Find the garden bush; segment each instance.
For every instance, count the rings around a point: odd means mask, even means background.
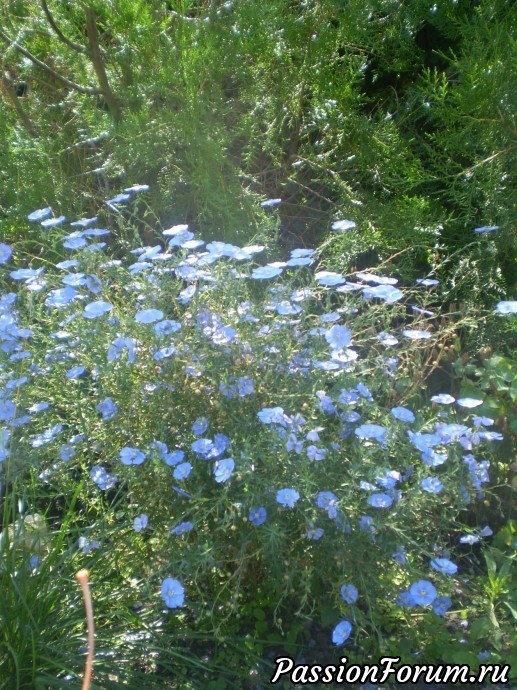
[[[90,218],[65,225],[46,207],[30,214],[50,262],[0,244],[2,268],[1,327],[3,525],[0,570],[2,584],[0,662],[10,680],[0,687],[77,687],[82,665],[83,613],[72,573],[85,566],[91,573],[99,652],[95,668],[97,687],[258,687],[266,681],[275,655],[331,660],[338,653],[360,662],[390,654],[408,662],[507,660],[512,655],[511,613],[496,619],[501,635],[491,644],[491,625],[481,626],[469,642],[462,625],[487,600],[480,589],[483,562],[475,550],[493,533],[476,507],[491,493],[490,460],[501,437],[480,396],[456,396],[446,389],[428,398],[425,381],[454,337],[459,324],[440,313],[440,285],[431,273],[411,285],[399,285],[386,264],[368,273],[328,271],[325,261],[356,223],[336,217],[320,249],[293,249],[283,261],[264,232],[264,243],[242,247],[215,241],[206,244],[181,223],[162,231],[154,244],[123,252],[119,237]],[[128,239],[134,231],[133,203],[148,187],[135,185],[108,201]],[[504,583],[515,582],[515,542],[504,544]],[[499,302],[497,318],[514,319],[516,302]]]

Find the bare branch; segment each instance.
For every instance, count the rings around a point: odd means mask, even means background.
[[[13,83],[6,74],[2,74],[0,80],[0,89],[4,96],[5,100],[9,102],[15,109],[21,122],[25,128],[33,137],[37,137],[39,133],[38,130],[30,118],[24,110],[16,94],[16,90]]]
[[[85,7],[86,21],[86,26],[89,44],[89,48],[88,52],[90,57],[107,105],[115,121],[119,121],[121,117],[120,103],[111,89],[100,50],[99,41],[99,37],[94,10],[90,7]]]
[[[61,41],[67,45],[75,51],[84,54],[88,53],[85,47],[75,43],[66,37],[61,31],[57,25],[48,7],[46,0],[41,0],[41,4],[44,12],[50,25],[54,31]]]
[[[103,91],[96,88],[84,87],[69,80],[58,73],[45,63],[38,59],[16,41],[12,39],[0,28],[0,37],[9,44],[39,67],[70,88],[80,93],[93,96],[98,95],[104,95]]]

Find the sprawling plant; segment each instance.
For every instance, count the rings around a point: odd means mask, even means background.
[[[483,409],[483,399],[444,390],[427,401],[421,388],[456,328],[427,306],[436,299],[437,281],[431,274],[409,288],[383,271],[341,273],[325,268],[326,250],[355,228],[355,222],[337,218],[321,250],[295,249],[282,261],[260,244],[244,246],[197,239],[185,223],[164,230],[158,245],[134,247],[116,260],[109,253],[110,230],[98,227],[97,217],[76,220],[69,229],[45,207],[29,215],[49,237],[59,261],[13,265],[12,248],[0,244],[4,291],[0,301],[2,349],[2,477],[10,492],[35,486],[29,505],[4,512],[3,577],[10,590],[0,609],[10,636],[0,649],[3,662],[19,677],[38,672],[38,662],[61,678],[79,671],[78,621],[51,582],[63,582],[82,566],[90,569],[102,640],[117,632],[108,648],[115,669],[100,661],[106,684],[140,671],[167,677],[182,663],[182,638],[196,653],[212,655],[217,645],[238,644],[241,657],[248,649],[248,674],[267,649],[314,649],[320,656],[345,643],[353,658],[364,659],[398,646],[409,660],[416,651],[433,662],[443,658],[431,630],[453,643],[458,634],[446,631],[445,613],[467,607],[469,545],[492,534],[488,526],[465,521],[470,506],[490,491],[490,446],[503,438]],[[49,626],[48,646],[32,666],[17,646],[27,625],[38,645],[46,638],[47,622],[30,618],[31,592],[40,592],[39,581],[49,587],[43,606],[68,612],[61,622],[76,636],[65,640],[65,653],[54,655],[55,629]],[[106,202],[124,219],[124,205],[148,188],[137,184]],[[19,601],[19,581],[24,582],[27,614],[18,624],[13,610]],[[516,302],[499,303],[500,318],[513,318]],[[163,634],[173,647],[172,658],[159,639]],[[130,641],[135,642],[131,661],[123,660]],[[477,662],[475,646],[469,661]]]

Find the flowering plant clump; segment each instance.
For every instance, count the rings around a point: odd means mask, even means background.
[[[461,513],[489,489],[490,445],[503,438],[481,414],[483,400],[455,398],[445,391],[426,402],[417,382],[448,334],[440,330],[438,315],[423,308],[407,313],[413,299],[424,307],[435,280],[410,288],[394,287],[397,278],[369,273],[347,275],[324,270],[322,252],[297,248],[284,260],[258,263],[266,248],[260,245],[238,246],[216,241],[205,244],[183,224],[165,230],[159,245],[135,247],[127,258],[115,260],[107,255],[109,230],[96,228],[96,218],[76,222],[72,233],[56,226],[66,258],[50,268],[13,267],[10,247],[1,245],[5,289],[0,300],[0,336],[2,340],[1,461],[8,474],[34,472],[52,494],[74,495],[81,481],[80,498],[88,508],[79,520],[84,531],[76,559],[85,567],[93,557],[115,558],[133,581],[148,582],[139,595],[160,617],[188,615],[188,625],[223,635],[226,623],[254,602],[266,611],[262,634],[291,625],[300,617],[324,629],[328,645],[362,644],[371,634],[405,621],[410,608],[418,616],[442,616],[459,601],[455,575],[462,572],[460,547],[453,562],[452,544],[459,541]],[[95,531],[95,521],[114,505],[118,538],[105,542]],[[334,222],[331,243],[337,231],[353,231],[353,221]],[[31,213],[31,221],[46,221],[49,209]]]

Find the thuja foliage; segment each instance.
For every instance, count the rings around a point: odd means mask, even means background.
[[[366,273],[328,271],[325,261],[340,236],[355,229],[353,220],[336,220],[320,250],[293,249],[285,261],[259,243],[242,247],[214,240],[206,244],[183,223],[161,231],[153,246],[136,246],[116,260],[110,253],[111,233],[92,218],[75,221],[72,229],[54,223],[47,207],[30,214],[45,244],[48,236],[59,261],[32,262],[2,243],[1,351],[1,472],[5,491],[0,575],[7,593],[0,605],[4,633],[0,661],[18,687],[77,679],[81,666],[80,600],[70,584],[75,569],[90,569],[101,644],[98,668],[103,688],[170,682],[170,687],[205,687],[210,678],[233,687],[253,687],[265,675],[267,653],[313,654],[321,661],[344,649],[352,659],[365,660],[396,650],[405,660],[450,661],[456,657],[474,667],[483,659],[508,659],[513,642],[503,633],[492,643],[490,620],[466,646],[462,630],[451,624],[487,600],[472,572],[471,547],[493,534],[474,508],[490,495],[490,448],[502,440],[480,397],[458,396],[445,389],[428,400],[424,390],[425,378],[456,328],[428,303],[440,301],[440,284],[432,275],[414,285],[400,284],[384,267]],[[148,189],[138,184],[110,204],[125,218],[124,204]],[[515,319],[516,302],[498,303],[497,318]],[[508,625],[502,609],[497,625]]]
[[[118,191],[124,178],[153,183],[152,208],[165,224],[176,214],[213,238],[246,243],[262,221],[255,202],[260,197],[281,197],[279,240],[288,248],[319,243],[331,218],[353,214],[360,231],[334,260],[365,268],[397,254],[396,267],[407,281],[421,276],[435,262],[444,266],[450,300],[479,301],[501,299],[515,288],[515,238],[511,217],[515,204],[515,100],[512,73],[515,51],[516,9],[510,0],[397,3],[390,0],[289,2],[176,2],[122,0],[69,4],[55,1],[4,0],[1,17],[3,142],[0,153],[5,234],[22,232],[23,217],[43,200],[68,212],[94,213],[111,188]],[[454,282],[452,254],[469,244],[473,227],[500,225],[501,233],[488,252],[465,253],[460,288]],[[142,210],[140,234],[152,233],[155,217]]]

